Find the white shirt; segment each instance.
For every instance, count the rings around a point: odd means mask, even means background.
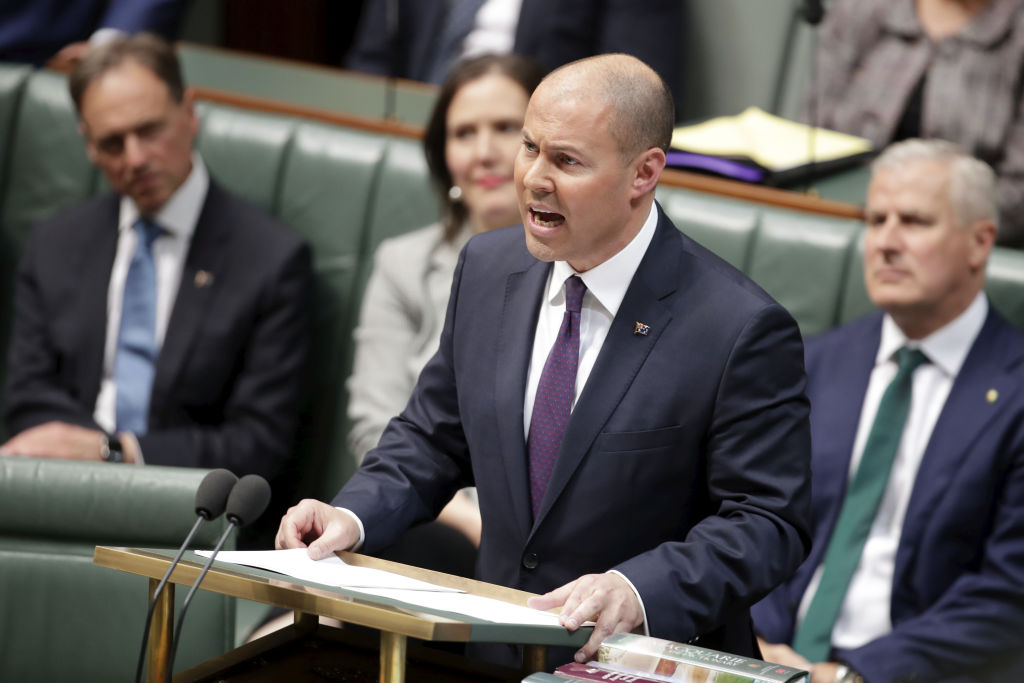
[[[521,9],[522,0],[486,0],[477,12],[473,28],[464,40],[461,59],[487,53],[503,54],[512,53]]]
[[[896,556],[906,512],[920,465],[934,428],[958,373],[988,314],[988,302],[983,292],[979,293],[965,311],[945,326],[918,342],[909,340],[888,314],[883,319],[879,349],[864,400],[850,465],[850,481],[859,463],[883,394],[897,372],[895,353],[903,346],[921,349],[931,362],[918,367],[913,376],[911,405],[889,479],[857,568],[853,576],[832,633],[832,646],[844,649],[856,648],[891,631],[890,608]],[[822,567],[819,566],[801,601],[797,619],[802,621],[821,579]]]
[[[153,242],[157,289],[155,338],[158,349],[162,346],[190,244],[209,186],[209,174],[199,155],[192,153],[192,170],[184,182],[152,219],[163,231]],[[130,263],[138,241],[133,225],[140,215],[138,208],[130,197],[121,198],[118,225],[119,236],[108,289],[107,320],[102,377],[94,412],[94,420],[108,433],[116,432],[116,398],[115,363],[125,283]]]

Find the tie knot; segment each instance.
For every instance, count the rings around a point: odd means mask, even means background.
[[[580,313],[582,305],[582,301],[587,289],[582,279],[575,275],[566,279],[565,283],[566,303],[566,309],[572,313]]]
[[[902,347],[897,351],[896,358],[898,369],[898,374],[903,375],[913,373],[919,366],[928,362],[927,356],[919,349],[913,349],[906,347]]]
[[[154,241],[164,231],[161,227],[155,223],[145,218],[138,218],[133,226],[137,233],[140,245],[144,245],[145,250],[150,250]]]

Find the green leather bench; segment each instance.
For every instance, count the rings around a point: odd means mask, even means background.
[[[418,141],[357,130],[312,120],[204,102],[198,107],[202,123],[198,146],[212,172],[221,182],[292,226],[312,242],[317,283],[314,296],[316,384],[300,431],[297,453],[288,474],[296,496],[332,497],[354,467],[345,445],[346,380],[351,366],[352,333],[374,250],[381,240],[433,221],[439,213]],[[4,478],[0,483],[1,543],[48,547],[47,565],[65,556],[97,581],[79,592],[75,576],[35,572],[21,553],[0,551],[0,602],[5,606],[0,637],[0,680],[20,680],[26,661],[56,660],[53,642],[73,642],[72,656],[119,673],[126,664],[104,647],[123,647],[122,658],[133,659],[138,630],[129,624],[122,634],[120,610],[144,603],[142,596],[127,596],[131,579],[110,570],[86,566],[94,543],[175,545],[186,531],[162,533],[154,529],[106,537],[72,524],[59,543],[24,514],[8,517],[8,490],[39,490],[21,462],[0,461]],[[794,314],[805,334],[818,332],[871,310],[860,278],[859,222],[662,186],[657,196],[677,226],[753,277]],[[102,189],[104,183],[85,157],[63,75],[0,64],[0,313],[0,351],[6,357],[14,263],[33,221]],[[107,482],[110,475],[136,477],[154,486],[163,477],[194,477],[179,495],[190,500],[201,473],[162,471],[157,468],[106,467],[76,480],[77,494],[89,501],[113,490],[125,498],[110,510],[111,519],[160,517],[159,507],[129,487]],[[996,306],[1019,326],[1024,326],[1024,253],[996,250],[989,269],[989,291]],[[31,577],[61,596],[62,613],[32,611],[19,583]],[[222,620],[211,620],[210,655],[233,644],[236,633],[226,605]],[[40,470],[62,472],[62,463],[41,463]],[[71,614],[92,614],[92,622],[66,619]],[[82,510],[81,505],[61,502],[62,510]],[[107,655],[92,657],[85,642]],[[32,628],[24,629],[25,614],[33,614]],[[62,680],[60,671],[50,678],[28,676],[40,680]],[[193,613],[188,632],[202,620]],[[117,609],[94,610],[98,601]],[[178,664],[189,662],[183,651]]]
[[[92,564],[95,545],[178,548],[195,522],[194,502],[196,490],[206,471],[182,468],[114,466],[106,464],[0,457],[0,681],[68,681],[85,682],[130,681],[134,675],[148,603],[148,579]],[[235,607],[233,599],[200,590],[190,606],[176,659],[177,671],[223,653],[234,645]],[[212,548],[227,526],[223,518],[202,524],[192,548]],[[178,608],[188,590],[176,590]]]

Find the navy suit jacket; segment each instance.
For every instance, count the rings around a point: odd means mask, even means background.
[[[113,28],[128,33],[147,31],[159,33],[169,40],[175,39],[186,2],[181,0],[4,0],[0,4],[0,61],[18,61],[41,65],[69,43],[87,40],[98,28]]]
[[[583,57],[610,52],[624,52],[636,56],[656,70],[669,85],[678,101],[682,94],[682,59],[683,3],[676,0],[523,0],[512,51],[534,58],[549,70]],[[347,59],[348,68],[366,72],[427,81],[443,27],[448,4],[445,0],[397,0],[398,18],[396,35],[389,34],[387,13],[389,2],[385,0],[366,0],[356,40]]]
[[[271,477],[291,452],[300,405],[304,397],[310,330],[311,261],[309,248],[299,236],[212,182],[198,220],[158,360],[150,404],[148,433],[139,439],[147,464],[227,468],[239,475],[252,472]],[[116,249],[119,197],[110,193],[89,200],[38,224],[30,234],[19,266],[4,412],[10,435],[54,419],[97,429],[93,415],[101,378],[107,320],[107,290]],[[212,277],[195,277],[202,270]]]
[[[868,683],[891,681],[987,681],[1024,680],[1024,585],[1024,336],[992,309],[968,355],[943,408],[920,465],[897,551],[890,614],[894,631],[859,648],[836,654],[864,675]],[[807,345],[808,393],[812,406],[814,545],[810,556],[794,577],[754,608],[755,625],[760,635],[770,642],[791,643],[797,608],[816,568],[820,565],[843,500],[860,411],[879,344],[882,315],[877,314],[811,339]]]
[[[477,485],[483,525],[477,568],[478,579],[541,594],[585,574],[617,569],[627,576],[643,598],[652,635],[748,654],[755,653],[748,608],[794,571],[808,551],[809,439],[800,334],[788,313],[742,274],[682,234],[661,214],[655,235],[627,291],[588,380],[577,401],[538,517],[531,515],[523,416],[527,374],[541,297],[551,266],[530,255],[520,226],[474,236],[460,255],[438,352],[425,368],[405,410],[396,418],[333,503],[353,510],[364,523],[367,553],[386,546],[410,524],[434,517],[460,486]],[[647,336],[633,333],[636,321],[650,326]]]

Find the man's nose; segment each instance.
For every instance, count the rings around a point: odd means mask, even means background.
[[[124,150],[123,154],[125,163],[131,167],[136,167],[142,165],[145,161],[146,156],[144,145],[138,136],[131,134],[127,134],[124,140]]]

